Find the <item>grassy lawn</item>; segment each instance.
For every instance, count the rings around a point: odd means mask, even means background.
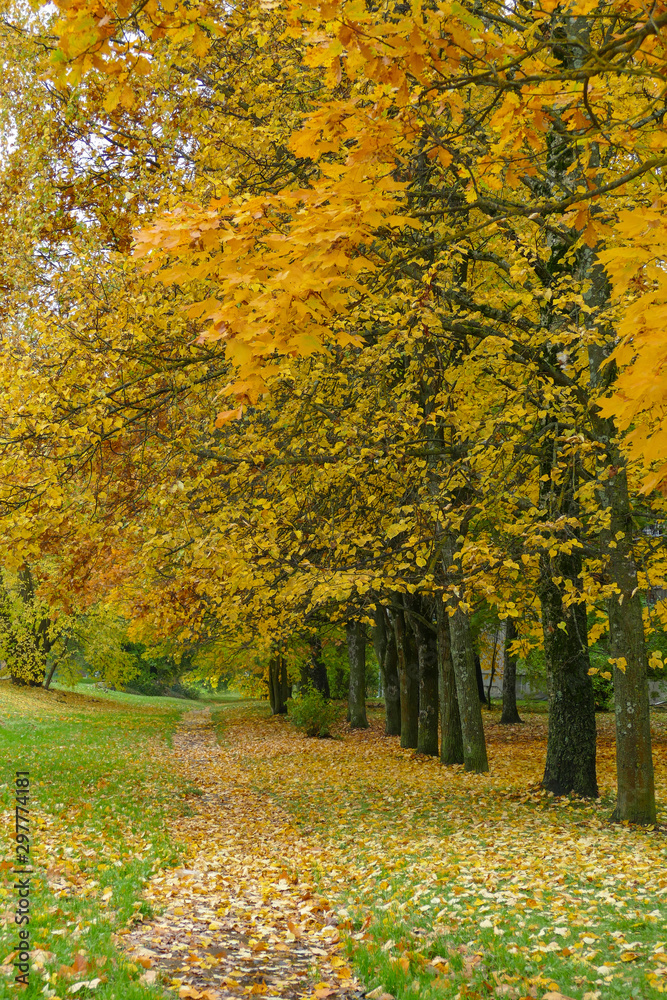
[[[180,848],[166,837],[165,822],[183,809],[183,791],[169,766],[169,737],[182,710],[192,707],[192,702],[90,691],[89,686],[79,688],[95,698],[60,691],[22,691],[0,682],[0,751],[3,777],[1,807],[3,874],[1,960],[9,958],[17,946],[14,880],[8,867],[13,862],[14,771],[29,770],[31,785],[31,834],[35,875],[32,881],[30,931],[34,965],[25,996],[66,997],[74,984],[99,979],[93,994],[101,1000],[133,1000],[158,994],[138,981],[139,970],[125,963],[117,946],[119,938],[141,911],[140,890],[152,870],[178,862]],[[5,964],[0,971],[0,995],[16,995],[13,966]],[[81,986],[75,995],[86,996],[91,990]]]

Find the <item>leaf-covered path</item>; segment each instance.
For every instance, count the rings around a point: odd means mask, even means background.
[[[212,999],[256,994],[284,998],[354,995],[357,985],[340,954],[340,938],[329,902],[320,893],[314,879],[320,865],[321,849],[312,837],[304,838],[283,810],[251,790],[249,773],[238,765],[238,753],[218,744],[208,709],[185,714],[173,739],[175,765],[191,788],[192,816],[180,818],[173,834],[188,844],[186,867],[164,871],[152,879],[144,896],[161,915],[152,922],[141,924],[124,941],[134,962],[147,968],[145,983],[167,975],[182,997]]]

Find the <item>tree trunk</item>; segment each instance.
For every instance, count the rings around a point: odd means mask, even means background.
[[[376,654],[380,666],[385,702],[385,734],[391,736],[400,735],[401,730],[400,697],[400,689],[397,666],[397,656],[395,636],[392,624],[388,619],[386,608],[379,606],[376,612],[376,628],[374,638]]]
[[[287,677],[287,669],[284,657],[278,653],[274,653],[271,657],[269,663],[269,674],[268,678],[269,696],[272,711],[272,715],[277,715],[286,714],[287,710],[287,705],[286,703],[290,693]]]
[[[410,608],[409,620],[416,642],[418,658],[418,676],[419,690],[417,750],[421,753],[434,756],[438,756],[438,668],[437,635],[431,623],[432,612],[429,600],[422,598],[406,598],[406,607]]]
[[[475,672],[479,699],[481,704],[486,704],[487,702],[484,687],[484,683],[480,657],[478,653],[474,651]]]
[[[411,640],[410,631],[406,626],[404,611],[398,607],[393,616],[399,685],[401,736],[400,744],[402,748],[418,748],[418,721],[419,705],[418,664],[415,646]]]
[[[476,672],[474,651],[467,613],[456,602],[454,612],[449,619],[452,658],[455,678],[463,741],[464,762],[466,770],[481,773],[489,770]]]
[[[348,708],[349,712],[349,721],[352,728],[368,728],[368,723],[366,713],[365,664],[366,640],[363,625],[355,620],[347,623],[347,640],[350,671]]]
[[[517,637],[516,624],[511,616],[506,622],[504,649],[503,687],[502,706],[502,712],[500,723],[505,725],[522,723],[516,703],[516,671],[517,659],[515,654],[510,653],[510,645]]]
[[[387,643],[387,624],[385,610],[379,603],[375,608],[374,615],[373,645],[376,658],[378,663],[380,679],[380,696],[384,696],[385,686],[385,666]]]
[[[276,696],[274,676],[275,675],[274,656],[269,659],[268,670],[267,683],[272,716],[276,714]]]
[[[449,617],[440,596],[437,598],[438,656],[440,699],[441,740],[440,759],[444,765],[464,764],[463,742],[454,671],[451,652]]]
[[[281,714],[287,712],[287,701],[292,695],[292,686],[288,679],[287,664],[285,657],[281,655],[280,660],[280,671],[279,675],[280,693],[281,705],[285,707],[281,709]]]
[[[617,785],[617,803],[613,816],[617,820],[640,824],[656,823],[656,810],[651,740],[646,648],[636,566],[632,549],[632,526],[630,522],[630,508],[625,468],[619,468],[618,472],[607,481],[605,493],[611,514],[610,540],[616,543],[607,547],[610,573],[620,592],[610,598],[608,605],[611,656],[618,661],[614,667]]]
[[[613,817],[617,820],[640,824],[653,824],[656,819],[655,791],[651,741],[646,645],[633,544],[633,529],[625,463],[617,443],[618,435],[613,421],[592,412],[593,425],[606,450],[605,463],[610,473],[605,484],[605,505],[610,513],[609,530],[603,533],[603,546],[606,540],[608,579],[618,587],[618,593],[609,599],[608,609],[611,655],[616,660],[625,660],[624,669],[614,666],[614,689],[616,736],[617,802]],[[589,348],[589,367],[592,385],[599,389],[606,389],[615,379],[615,366],[606,362],[606,356],[616,340],[611,329],[606,346],[591,344]],[[586,298],[588,305],[603,307],[610,297],[606,274],[591,249],[585,261],[585,271],[590,283]]]
[[[55,659],[51,664],[43,684],[44,690],[49,690],[52,679],[59,662],[59,659]]]
[[[559,796],[574,791],[578,795],[596,797],[598,793],[596,774],[596,727],[592,682],[588,672],[590,668],[585,604],[577,601],[565,607],[560,584],[554,582],[549,556],[542,558],[540,592],[548,689],[549,711],[547,754],[543,786]],[[558,559],[558,576],[576,580],[578,557],[562,555]]]
[[[311,637],[309,641],[310,651],[310,662],[302,665],[301,670],[301,680],[304,685],[309,685],[319,692],[327,699],[330,697],[330,690],[328,676],[325,664],[322,658],[322,642],[320,634]]]

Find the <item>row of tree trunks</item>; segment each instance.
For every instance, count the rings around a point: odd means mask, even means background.
[[[462,640],[466,650],[465,675],[457,680],[452,653],[451,624],[449,616],[441,601],[395,595],[391,613],[394,642],[379,640],[387,658],[395,650],[397,663],[400,693],[401,746],[434,756],[438,755],[438,721],[440,721],[440,758],[444,764],[464,763],[469,770],[488,769],[475,670],[474,656],[468,618],[462,611],[454,642]],[[465,755],[458,693],[459,683],[464,687],[467,705],[477,706],[479,727],[469,732],[468,751]],[[468,711],[468,723],[474,716],[474,711]]]
[[[270,659],[268,675],[269,698],[271,707],[272,715],[278,715],[287,713],[287,701],[291,694],[291,686],[288,682],[286,660],[280,652],[274,652]]]

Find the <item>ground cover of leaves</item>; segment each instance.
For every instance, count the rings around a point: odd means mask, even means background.
[[[251,789],[249,773],[239,765],[239,747],[217,742],[209,711],[195,711],[185,716],[173,742],[180,777],[191,785],[192,816],[179,818],[177,833],[188,845],[184,867],[155,875],[146,890],[145,898],[160,914],[159,918],[136,926],[124,941],[131,958],[145,966],[144,982],[166,981],[181,997],[209,999],[247,995],[288,998],[356,995],[358,986],[341,951],[343,947],[331,901],[319,892],[313,878],[320,865],[323,848],[315,838],[302,835],[285,811]]]
[[[247,996],[352,1000],[364,993],[379,997],[474,1000],[491,997],[592,1000],[652,998],[667,991],[667,840],[663,829],[643,831],[608,823],[614,780],[613,716],[598,716],[600,801],[555,800],[538,789],[547,738],[545,715],[529,716],[524,726],[500,727],[493,712],[485,715],[492,773],[478,777],[399,748],[397,739],[385,737],[379,711],[367,731],[352,733],[343,725],[337,740],[309,740],[259,704],[237,703],[211,712],[198,705],[178,722],[173,709],[79,702],[20,698],[0,728],[6,773],[27,763],[36,782],[35,848],[41,883],[36,886],[33,979],[24,996],[66,1000],[72,995],[110,1000],[139,1000],[168,995],[190,1000],[225,1000]],[[667,715],[654,719],[656,777],[661,803],[667,800]],[[4,888],[3,945],[12,946],[11,887]],[[10,831],[5,789],[1,819],[7,845]],[[8,976],[0,981],[0,995],[12,995]]]
[[[490,996],[628,1000],[659,995],[667,990],[667,839],[663,830],[643,831],[609,823],[614,787],[613,716],[598,715],[600,800],[591,804],[569,799],[555,800],[539,790],[546,743],[546,716],[529,716],[524,726],[500,727],[493,713],[485,718],[492,772],[478,777],[400,749],[396,739],[383,736],[379,717],[367,732],[345,733],[342,740],[312,740],[296,734],[286,722],[242,707],[226,713],[223,739],[236,767],[241,765],[257,791],[290,812],[302,832],[322,845],[314,875],[323,894],[340,900],[333,913],[341,932],[348,935],[348,953],[365,989],[400,997],[480,998]],[[667,716],[656,714],[654,724],[656,779],[661,803],[667,802]],[[330,989],[339,988],[334,976],[326,975]]]

